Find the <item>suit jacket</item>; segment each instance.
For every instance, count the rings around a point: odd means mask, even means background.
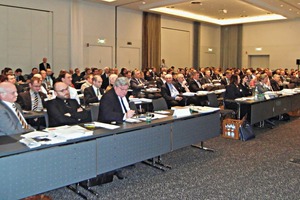
[[[136,78],[132,78],[130,81],[130,88],[133,90],[132,93],[134,96],[137,96],[138,94],[141,90],[142,89],[144,89],[144,85],[138,85],[140,84]],[[145,81],[142,79],[139,80],[144,84],[145,84]]]
[[[112,89],[111,89],[103,95],[100,101],[98,120],[98,121],[103,122],[107,122],[109,123],[113,121],[118,122],[120,122],[119,123],[123,121],[124,114],[122,109],[122,105],[121,105],[118,97],[113,87]]]
[[[89,112],[85,110],[81,112],[77,112],[77,109],[81,107],[75,99],[67,99],[65,103],[63,99],[57,98],[54,99],[46,102],[46,106],[49,119],[49,126],[51,127],[65,125],[71,125],[80,123],[89,122],[91,121],[91,116]]]
[[[165,83],[163,82],[161,78],[157,79],[156,82],[157,88],[161,88]]]
[[[245,86],[241,84],[239,84],[240,88],[242,89],[242,93],[244,97],[251,96],[252,94],[252,89],[246,84]]]
[[[226,89],[224,96],[224,99],[234,99],[238,98],[243,97],[242,90],[238,85],[238,88],[235,84],[231,84],[227,86]]]
[[[204,84],[212,83],[212,79],[205,76],[201,79],[200,83],[203,85]]]
[[[49,63],[46,63],[47,67],[45,69],[44,63],[40,63],[39,66],[39,70],[42,71],[40,70],[45,70],[46,72],[46,69],[50,69],[51,68]]]
[[[106,75],[105,73],[101,75],[102,81],[103,81],[101,87],[102,89],[106,89],[109,84],[109,75],[107,78]]]
[[[189,84],[189,88],[191,92],[193,92],[202,91],[203,89],[199,87],[195,80],[193,79],[192,79]],[[199,82],[200,84],[200,81]]]
[[[28,129],[26,129],[22,128],[22,126],[18,118],[12,110],[1,100],[0,101],[0,119],[1,117],[0,124],[0,135],[4,135],[19,134],[32,131],[34,130],[30,125]],[[21,112],[21,109],[19,105],[17,103],[16,106]]]
[[[98,97],[95,92],[93,88],[93,86],[91,86],[86,88],[85,87],[84,94],[84,100],[86,105],[88,105],[90,103],[95,103],[99,102]],[[104,94],[104,90],[101,88],[99,88],[100,94],[102,95]]]
[[[275,91],[280,91],[281,89],[277,81],[276,81],[272,79],[270,81],[271,86],[274,92]]]
[[[259,82],[256,84],[256,86],[258,94],[261,94],[267,91],[270,91],[270,89],[265,85]]]
[[[238,108],[238,104],[237,104],[233,102],[227,102],[226,99],[230,99],[232,100],[238,98],[243,97],[242,90],[239,86],[238,88],[235,84],[231,84],[227,86],[226,85],[226,90],[224,95],[225,103],[225,107],[228,109],[232,109],[236,111]]]
[[[226,86],[230,84],[230,83],[227,83],[229,82],[231,81],[229,79],[228,82],[227,81],[226,77],[221,80],[221,84]]]
[[[30,93],[29,91],[25,92],[19,94],[17,99],[17,103],[20,104],[21,108],[24,110],[32,110],[32,105]],[[44,108],[44,99],[48,98],[47,97],[44,93],[40,92],[38,93],[42,101],[42,104]]]

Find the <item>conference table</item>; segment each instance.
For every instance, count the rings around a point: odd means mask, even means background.
[[[295,93],[297,94],[287,95],[281,95],[277,97],[269,99],[257,100],[249,98],[241,98],[238,100],[233,101],[238,104],[239,114],[238,118],[247,114],[247,119],[252,125],[259,122],[266,120],[273,117],[279,116],[279,115],[300,109],[300,93]]]
[[[95,177],[98,175],[171,152],[177,149],[201,142],[220,135],[220,111],[215,111],[207,114],[192,113],[191,115],[179,118],[175,118],[170,115],[164,118],[152,120],[151,123],[144,122],[138,123],[122,123],[119,128],[112,130],[101,128],[94,129],[92,135],[82,138],[74,139],[55,145],[43,145],[34,149],[30,149],[18,141],[21,137],[18,135],[0,137],[0,185],[1,183],[0,195],[1,199],[18,199],[52,190]]]

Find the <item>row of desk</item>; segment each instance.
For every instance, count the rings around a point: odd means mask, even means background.
[[[165,118],[154,120],[148,124],[145,122],[134,124],[124,123],[118,129],[110,130],[100,128],[94,130],[93,136],[68,141],[59,145],[54,145],[42,146],[35,149],[30,149],[18,142],[20,136],[16,135],[11,138],[0,138],[2,142],[0,146],[0,185],[1,183],[0,195],[1,199],[18,199],[55,189],[89,179],[101,174],[167,153],[183,147],[203,141],[220,135],[220,113],[217,111],[212,113],[201,115],[196,113],[186,117],[174,119],[171,115]]]
[[[253,100],[239,101],[235,101],[239,106],[239,110],[240,116],[245,116],[243,115],[247,114],[247,118],[251,125],[279,115],[300,109],[300,93],[297,93],[297,94],[285,96],[282,96],[267,100]]]

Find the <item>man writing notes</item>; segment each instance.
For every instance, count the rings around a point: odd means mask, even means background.
[[[0,124],[0,135],[6,135],[22,133],[31,131],[35,130],[29,125],[28,125],[23,116],[21,112],[20,107],[18,104],[14,104],[17,99],[18,94],[15,85],[9,82],[3,82],[1,83],[0,84],[0,119],[1,117]]]
[[[112,89],[111,89],[103,95],[100,101],[99,112],[98,120],[102,122],[121,122],[125,120],[127,118],[131,118],[134,114],[134,110],[130,110],[127,98],[126,99],[127,90],[128,92],[129,83],[128,79],[125,77],[121,77],[117,78],[114,84]]]
[[[91,122],[91,117],[89,113],[81,107],[75,99],[70,99],[70,94],[68,85],[62,82],[57,82],[54,86],[54,90],[56,97],[55,99],[51,100],[46,103],[47,111],[49,118],[49,126],[54,127],[52,126],[70,125],[87,122]]]

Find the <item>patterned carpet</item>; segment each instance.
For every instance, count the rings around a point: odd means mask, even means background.
[[[119,180],[115,177],[113,182],[92,188],[100,194],[99,199],[107,200],[116,199],[143,199],[147,200],[164,199],[170,200],[179,199],[220,199],[224,200],[241,199],[273,199],[292,199],[290,200],[300,199],[300,165],[290,162],[291,158],[300,158],[300,133],[299,128],[300,122],[300,118],[296,117],[287,122],[281,121],[276,121],[276,126],[274,129],[254,127],[256,138],[246,142],[218,137],[207,141],[204,145],[216,149],[215,153],[202,151],[192,147],[187,147],[173,152],[163,156],[163,161],[172,166],[172,169],[165,172],[161,171],[140,163],[125,169],[124,174],[128,177],[123,180]],[[45,193],[56,200],[67,199],[83,199],[64,187],[56,190]],[[91,199],[98,199],[86,191],[80,190]]]

